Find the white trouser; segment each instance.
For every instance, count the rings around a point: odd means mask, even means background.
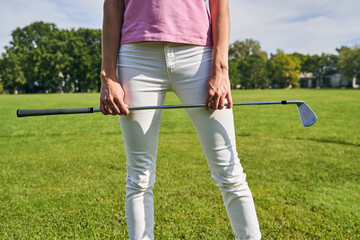
[[[178,96],[183,104],[196,104],[205,102],[206,94],[206,84],[211,70],[212,48],[208,47],[158,42],[144,42],[121,45],[119,53],[118,70],[119,80],[125,90],[125,103],[131,106],[163,105],[166,91],[173,90]],[[261,237],[252,195],[248,186],[237,154],[232,109],[227,109],[212,111],[207,111],[202,108],[185,109],[197,132],[212,175],[221,191],[229,219],[236,239],[260,239]],[[126,211],[129,239],[133,240],[144,239],[154,239],[153,231],[154,225],[153,192],[155,177],[158,137],[162,110],[141,110],[132,112],[127,116],[121,116],[120,120],[126,152],[127,162]]]

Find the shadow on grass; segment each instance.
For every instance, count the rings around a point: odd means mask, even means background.
[[[340,144],[341,145],[353,146],[360,147],[360,144],[348,142],[345,141],[340,139],[329,139],[319,138],[321,139],[313,138],[305,138],[297,137],[295,138],[285,138],[288,139],[303,140],[319,142],[324,143]]]

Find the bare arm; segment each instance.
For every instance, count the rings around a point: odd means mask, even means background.
[[[118,52],[120,44],[120,40],[123,17],[124,7],[123,0],[105,0],[103,10],[104,8],[102,35],[102,53],[101,82],[100,110],[104,115],[110,114],[114,115],[119,114],[123,114],[127,115],[129,112],[126,105],[123,100],[124,98],[124,92],[116,76],[116,65]]]
[[[210,0],[209,3],[211,16],[212,28],[212,34],[214,43],[213,50],[212,69],[207,88],[207,98],[205,104],[206,110],[213,110],[220,109],[224,108],[226,98],[228,103],[227,108],[232,108],[232,101],[230,83],[228,73],[228,53],[230,29],[229,10],[228,4],[228,0]]]

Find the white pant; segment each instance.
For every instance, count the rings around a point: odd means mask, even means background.
[[[119,53],[118,70],[119,80],[125,90],[125,103],[131,106],[163,105],[166,91],[173,90],[178,96],[183,104],[196,104],[205,102],[206,94],[206,84],[211,70],[212,48],[207,47],[158,42],[144,42],[121,45]],[[231,109],[208,111],[202,108],[193,108],[186,111],[197,132],[212,175],[221,191],[229,219],[236,239],[260,239],[261,236],[252,196],[247,184],[236,150],[233,116]],[[162,110],[140,110],[131,112],[128,116],[121,116],[120,121],[126,150],[127,164],[126,210],[129,238],[133,240],[144,239],[154,239],[153,231],[154,225],[153,192],[155,177],[158,136]]]

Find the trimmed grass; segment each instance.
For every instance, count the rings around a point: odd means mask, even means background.
[[[124,207],[125,185],[125,156],[120,127],[116,116],[103,116],[99,113],[95,114],[16,118],[16,108],[53,108],[98,106],[99,94],[54,94],[49,95],[0,95],[0,239],[62,239],[66,238],[85,239],[127,239],[126,221]],[[238,152],[254,197],[263,239],[360,239],[360,127],[360,90],[322,90],[292,89],[288,90],[267,90],[233,91],[233,100],[239,102],[249,101],[304,100],[318,116],[317,124],[308,128],[302,126],[295,106],[246,106],[234,108]],[[195,131],[183,110],[164,110],[160,133],[157,169],[157,181],[155,189],[155,239],[234,239],[220,193],[211,177]],[[166,104],[179,104],[174,93],[167,93]]]

